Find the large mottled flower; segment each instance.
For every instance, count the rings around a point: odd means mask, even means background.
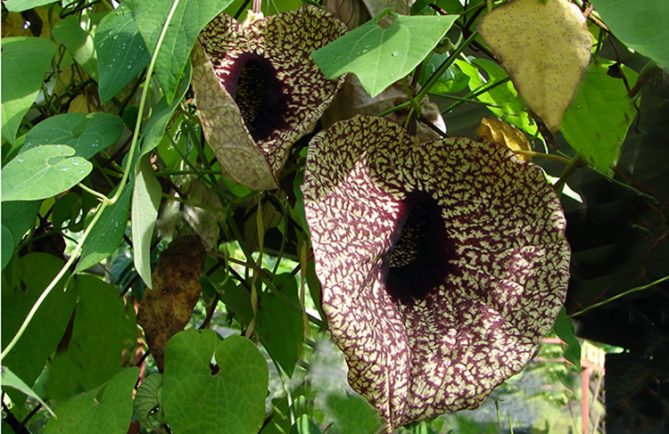
[[[323,287],[322,300],[332,336],[347,358],[351,386],[367,398],[386,420],[389,429],[414,421],[433,417],[445,411],[477,407],[496,386],[522,368],[534,352],[541,337],[550,330],[564,299],[568,280],[570,251],[564,235],[565,221],[557,196],[546,182],[540,168],[516,158],[508,148],[455,137],[419,144],[398,125],[380,118],[360,116],[337,124],[315,136],[310,144],[303,187],[306,215],[311,231],[317,273]]]
[[[311,131],[343,83],[343,77],[336,81],[328,80],[309,57],[312,52],[345,33],[345,26],[329,13],[314,6],[305,6],[298,10],[264,18],[251,12],[245,22],[239,23],[226,14],[218,15],[202,32],[193,55],[193,74],[192,85],[197,99],[198,111],[207,139],[224,169],[237,181],[257,190],[276,188],[279,173],[288,155],[290,147],[300,138]]]

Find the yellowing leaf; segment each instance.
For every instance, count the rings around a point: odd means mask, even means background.
[[[567,0],[516,0],[494,10],[480,21],[479,32],[492,49],[495,55],[509,73],[517,89],[532,111],[538,115],[553,132],[559,128],[562,118],[572,99],[589,61],[592,42],[592,37],[587,28],[585,19],[578,8]]]
[[[482,139],[505,146],[514,151],[531,151],[531,146],[526,136],[521,131],[506,123],[500,120],[493,118],[483,117],[476,132]],[[531,155],[517,153],[518,157],[526,161],[531,161]]]

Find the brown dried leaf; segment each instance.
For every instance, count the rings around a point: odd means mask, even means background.
[[[503,121],[493,118],[483,117],[476,132],[481,138],[490,142],[505,146],[513,151],[531,151],[531,146],[526,136],[519,130]],[[526,161],[532,161],[531,156],[517,153],[518,157]]]
[[[161,254],[159,262],[153,273],[152,278],[154,288],[146,291],[139,306],[138,323],[143,327],[147,343],[158,367],[162,372],[164,348],[170,337],[183,329],[190,319],[192,310],[196,303],[202,290],[199,279],[204,270],[204,261],[205,251],[198,238],[194,236],[190,236],[177,239]]]

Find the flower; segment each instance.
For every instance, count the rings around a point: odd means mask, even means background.
[[[260,15],[250,13],[246,21],[239,23],[226,14],[219,15],[203,30],[193,54],[193,74],[192,85],[196,96],[199,116],[207,139],[224,169],[237,181],[257,190],[278,188],[278,175],[294,142],[312,130],[343,82],[343,77],[337,81],[328,80],[309,57],[310,53],[345,33],[345,26],[329,13],[313,6],[305,6],[298,10],[264,18]]]
[[[538,167],[520,160],[505,147],[457,137],[417,144],[399,125],[377,117],[360,116],[337,124],[313,137],[308,152],[303,189],[306,215],[310,227],[317,274],[322,284],[322,303],[334,341],[345,354],[349,368],[349,383],[384,416],[389,430],[409,422],[433,417],[443,412],[477,407],[499,383],[520,370],[532,355],[541,337],[550,330],[565,297],[568,279],[570,251],[564,235],[565,221],[559,201]]]

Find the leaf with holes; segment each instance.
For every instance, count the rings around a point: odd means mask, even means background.
[[[27,201],[47,198],[67,190],[82,181],[92,171],[92,164],[79,156],[75,156],[75,150],[69,146],[59,145],[45,145],[28,150],[13,159],[2,169],[2,184],[3,190],[2,201]]]
[[[55,52],[55,44],[48,39],[31,37],[3,37],[1,44],[1,66],[3,79],[1,84],[2,138],[13,144],[22,120],[39,93],[46,71]]]
[[[373,97],[379,94],[390,85],[410,73],[436,46],[458,17],[454,15],[446,16],[408,16],[398,15],[390,10],[386,10],[370,21],[347,33],[335,41],[312,53],[312,58],[328,78],[335,79],[348,72],[355,74],[365,90]]]
[[[165,368],[161,401],[166,419],[175,434],[198,434],[202,433],[217,434],[229,433],[242,434],[255,434],[260,430],[264,417],[265,398],[268,386],[268,368],[263,356],[253,343],[244,337],[233,335],[221,341],[214,331],[208,330],[188,330],[177,334],[168,342],[165,353]]]

